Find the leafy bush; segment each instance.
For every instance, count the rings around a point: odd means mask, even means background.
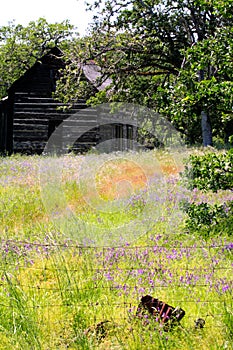
[[[211,190],[216,193],[220,189],[224,190],[233,188],[233,149],[226,152],[217,154],[213,152],[208,153],[204,155],[191,155],[188,160],[183,173],[183,177],[187,179],[189,189],[197,188],[201,190]]]
[[[229,202],[222,204],[213,204],[213,205],[206,203],[202,203],[198,204],[192,203],[191,204],[187,203],[183,204],[184,211],[188,214],[188,218],[186,221],[186,226],[190,231],[194,231],[198,230],[200,234],[201,233],[209,236],[210,233],[219,232],[223,232],[223,231],[229,235],[232,235],[233,229],[233,202]]]

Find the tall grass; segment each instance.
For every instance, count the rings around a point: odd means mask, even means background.
[[[57,195],[49,189],[50,208],[45,209],[44,197],[39,176],[41,168],[45,170],[50,160],[37,157],[13,157],[0,159],[0,202],[1,258],[0,349],[185,349],[230,349],[232,333],[232,243],[226,229],[205,240],[196,232],[189,233],[184,225],[185,215],[180,208],[180,202],[184,199],[192,201],[204,195],[206,201],[224,201],[230,194],[224,192],[215,196],[188,191],[179,181],[180,157],[176,163],[168,154],[152,152],[137,154],[69,156],[55,160],[63,165]],[[138,319],[135,315],[141,297],[147,293],[173,306],[181,306],[186,312],[185,317],[176,328],[167,333],[157,318]],[[205,319],[205,327],[201,329],[195,327],[195,321],[199,318]],[[59,191],[66,199],[59,204]]]

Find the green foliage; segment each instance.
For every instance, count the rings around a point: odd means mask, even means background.
[[[220,189],[224,190],[233,188],[233,149],[222,153],[207,152],[209,153],[200,156],[198,155],[191,155],[188,160],[183,173],[183,177],[187,179],[188,185],[190,189],[197,188],[201,190],[210,190],[216,192]]]
[[[65,49],[67,46],[67,41],[71,39],[74,28],[67,20],[60,23],[49,24],[44,18],[41,18],[36,21],[32,21],[25,27],[19,24],[15,26],[14,21],[7,26],[0,27],[0,98],[5,96],[10,85],[17,79],[40,58],[44,54],[48,52],[48,50],[57,45]]]
[[[231,25],[219,29],[210,37],[198,42],[184,52],[184,62],[183,67],[179,72],[179,76],[174,82],[165,84],[164,87],[160,92],[160,100],[163,113],[171,114],[171,119],[178,128],[186,134],[187,140],[190,144],[196,141],[201,141],[200,117],[200,111],[204,109],[208,112],[211,121],[213,136],[220,136],[228,141],[233,132],[233,117],[232,106],[233,102],[232,98],[233,94],[233,68],[231,59],[233,47],[233,33]],[[164,98],[163,94],[169,98],[169,103],[163,103]],[[202,72],[202,79],[197,75]]]
[[[73,65],[64,73],[64,81],[59,87],[60,96],[67,100],[72,100],[78,96],[83,96],[82,90],[77,85],[77,68],[81,64],[93,59],[100,66],[103,82],[108,77],[112,77],[112,86],[92,97],[89,102],[95,104],[110,101],[123,101],[144,105],[160,113],[171,121],[178,130],[182,133],[189,144],[201,143],[203,135],[201,125],[201,111],[205,110],[211,121],[213,136],[220,138],[227,142],[232,134],[233,117],[232,108],[233,85],[232,81],[233,73],[232,59],[233,42],[232,19],[232,5],[230,0],[212,1],[197,0],[193,1],[181,0],[174,2],[169,0],[149,1],[132,0],[125,2],[118,0],[97,0],[88,8],[95,13],[89,37],[85,38],[79,50],[72,50],[69,55]]]
[[[233,202],[230,202],[222,204],[216,204],[212,205],[204,202],[199,204],[194,203],[188,204],[190,203],[184,203],[183,206],[184,211],[188,214],[188,218],[186,221],[186,227],[191,231],[197,231],[201,230],[202,234],[208,232],[209,234],[213,231],[217,233],[218,232],[224,231],[229,233],[229,235],[232,235],[233,223]]]
[[[182,176],[183,176],[190,190],[196,189],[204,191],[211,191],[216,193],[220,190],[232,190],[233,186],[233,149],[220,153],[209,152],[203,155],[191,155],[186,162],[185,168]],[[204,236],[216,235],[220,232],[224,232],[232,236],[233,226],[233,201],[222,204],[210,204],[206,202],[196,203],[197,202],[189,203],[185,202],[183,205],[183,210],[188,214],[188,218],[186,221],[186,226],[189,231],[196,232]]]

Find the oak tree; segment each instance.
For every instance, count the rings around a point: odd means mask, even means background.
[[[97,0],[88,8],[95,13],[89,36],[85,38],[70,50],[69,60],[71,64],[64,73],[63,83],[58,88],[59,93],[64,95],[67,101],[87,92],[90,97],[90,92],[85,85],[79,83],[81,79],[81,66],[90,60],[94,60],[99,65],[101,72],[100,84],[110,76],[113,84],[90,99],[91,104],[109,101],[122,101],[133,102],[147,106],[167,117],[184,136],[187,141],[191,143],[203,141],[204,146],[212,144],[212,133],[217,136],[222,136],[228,130],[228,138],[231,134],[230,127],[232,123],[232,53],[233,45],[232,12],[233,6],[231,1],[227,0],[179,0],[175,1],[167,0]]]

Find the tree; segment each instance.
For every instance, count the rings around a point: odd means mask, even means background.
[[[169,96],[173,102],[168,105],[163,104],[164,112],[171,113],[175,122],[183,129],[189,124],[188,133],[187,135],[191,143],[203,136],[203,142],[205,146],[212,144],[212,131],[214,136],[222,137],[227,142],[233,133],[233,112],[232,108],[233,84],[233,64],[232,60],[233,40],[233,31],[231,22],[232,14],[232,4],[224,0],[224,7],[222,3],[213,5],[212,10],[213,15],[216,19],[214,32],[208,35],[207,34],[193,45],[185,50],[183,65],[175,82],[161,91],[161,95]],[[202,117],[202,136],[200,133],[200,114]]]
[[[36,22],[32,21],[25,27],[21,25],[15,25],[13,21],[7,26],[0,27],[0,97],[4,97],[7,93],[7,90],[13,82],[17,79],[29,68],[44,54],[54,46],[59,45],[65,48],[67,41],[71,39],[74,32],[74,27],[67,20],[60,23],[50,24],[43,18],[39,18]]]
[[[72,67],[68,67],[64,76],[73,78],[68,81],[74,81],[76,76],[81,77],[80,67],[90,59],[94,59],[101,68],[103,80],[110,76],[113,82],[112,86],[91,98],[92,103],[111,101],[121,101],[134,102],[145,105],[166,116],[184,135],[187,141],[193,143],[203,138],[204,145],[212,145],[212,131],[217,135],[223,133],[227,123],[232,122],[232,25],[232,2],[228,0],[217,1],[193,0],[179,0],[175,2],[170,0],[130,0],[126,1],[118,0],[96,0],[94,5],[89,5],[89,9],[96,12],[90,34],[76,52],[71,52]],[[67,98],[78,96],[79,90],[78,84],[72,89],[67,83],[67,79],[63,79],[66,83],[63,92]]]

